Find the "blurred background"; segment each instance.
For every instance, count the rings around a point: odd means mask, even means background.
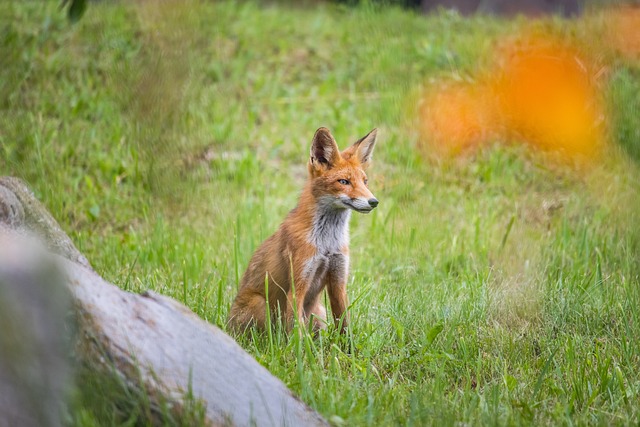
[[[637,421],[640,411],[640,236],[639,221],[640,101],[640,8],[636,2],[586,2],[566,0],[478,1],[217,1],[193,0],[79,1],[0,1],[0,174],[24,178],[103,277],[128,291],[154,290],[178,299],[206,320],[222,328],[240,278],[255,248],[271,234],[294,205],[304,182],[310,140],[318,126],[329,127],[343,148],[376,126],[381,131],[368,181],[381,206],[371,215],[352,217],[350,296],[355,353],[343,354],[331,333],[304,349],[283,338],[276,349],[260,338],[240,340],[243,347],[335,425],[460,424],[625,424]],[[127,425],[152,423],[144,398],[125,393],[121,386],[80,371],[64,417],[68,425]]]

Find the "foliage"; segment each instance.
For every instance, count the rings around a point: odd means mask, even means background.
[[[255,247],[275,229],[295,202],[304,180],[308,145],[316,127],[329,126],[342,147],[375,126],[382,128],[369,183],[381,204],[372,215],[352,217],[350,293],[353,329],[346,340],[330,332],[315,341],[281,334],[241,338],[241,344],[308,403],[337,425],[449,425],[631,424],[639,422],[640,368],[640,236],[638,230],[638,167],[615,151],[600,163],[583,169],[557,164],[550,157],[516,146],[485,148],[459,160],[436,159],[420,147],[415,124],[416,95],[426,83],[446,75],[468,80],[499,39],[528,23],[477,17],[468,20],[448,13],[425,17],[399,9],[351,8],[320,4],[311,9],[227,2],[95,2],[87,16],[71,27],[55,3],[0,1],[0,172],[25,178],[101,274],[124,289],[136,292],[151,289],[181,300],[202,318],[223,328],[240,277]],[[603,89],[614,110],[611,133],[624,147],[638,147],[638,122],[632,95],[638,93],[638,63],[618,61],[614,55],[609,62],[611,77]],[[148,407],[117,404],[112,419],[103,419],[116,393],[84,393],[94,382],[83,380],[68,417],[71,425],[148,423]],[[562,37],[579,37],[580,21],[551,20],[539,24]]]
[[[87,4],[87,0],[62,0],[61,8],[68,7],[68,12],[67,13],[69,21],[73,23],[77,22],[84,14],[86,10]]]

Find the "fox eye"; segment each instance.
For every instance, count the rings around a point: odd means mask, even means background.
[[[343,185],[349,185],[350,183],[351,182],[345,179],[339,179],[338,182]]]
[[[364,185],[367,186],[368,184],[368,180],[366,177],[364,180]]]

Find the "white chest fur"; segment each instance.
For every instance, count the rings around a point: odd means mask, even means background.
[[[341,252],[349,243],[349,229],[350,209],[337,209],[329,203],[320,203],[319,208],[314,218],[313,227],[309,236],[309,242],[316,247],[316,255],[309,259],[305,267],[305,276],[310,282],[313,288],[320,288],[324,278],[329,271],[336,276],[345,276],[348,270],[349,258]]]
[[[348,247],[349,241],[349,222],[351,211],[348,209],[342,209],[336,208],[327,202],[323,203],[321,202],[314,217],[312,229],[308,240],[315,246],[318,254],[325,255],[340,253],[343,248]]]

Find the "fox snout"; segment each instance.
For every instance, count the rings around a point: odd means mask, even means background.
[[[368,199],[361,197],[355,198],[351,198],[344,196],[341,199],[342,204],[347,206],[347,207],[360,213],[367,213],[371,212],[374,208],[378,206],[379,202],[374,196]]]
[[[355,210],[361,213],[368,213],[372,211],[380,202],[374,197],[368,199],[362,198],[358,198],[353,200],[353,204],[356,209]]]

